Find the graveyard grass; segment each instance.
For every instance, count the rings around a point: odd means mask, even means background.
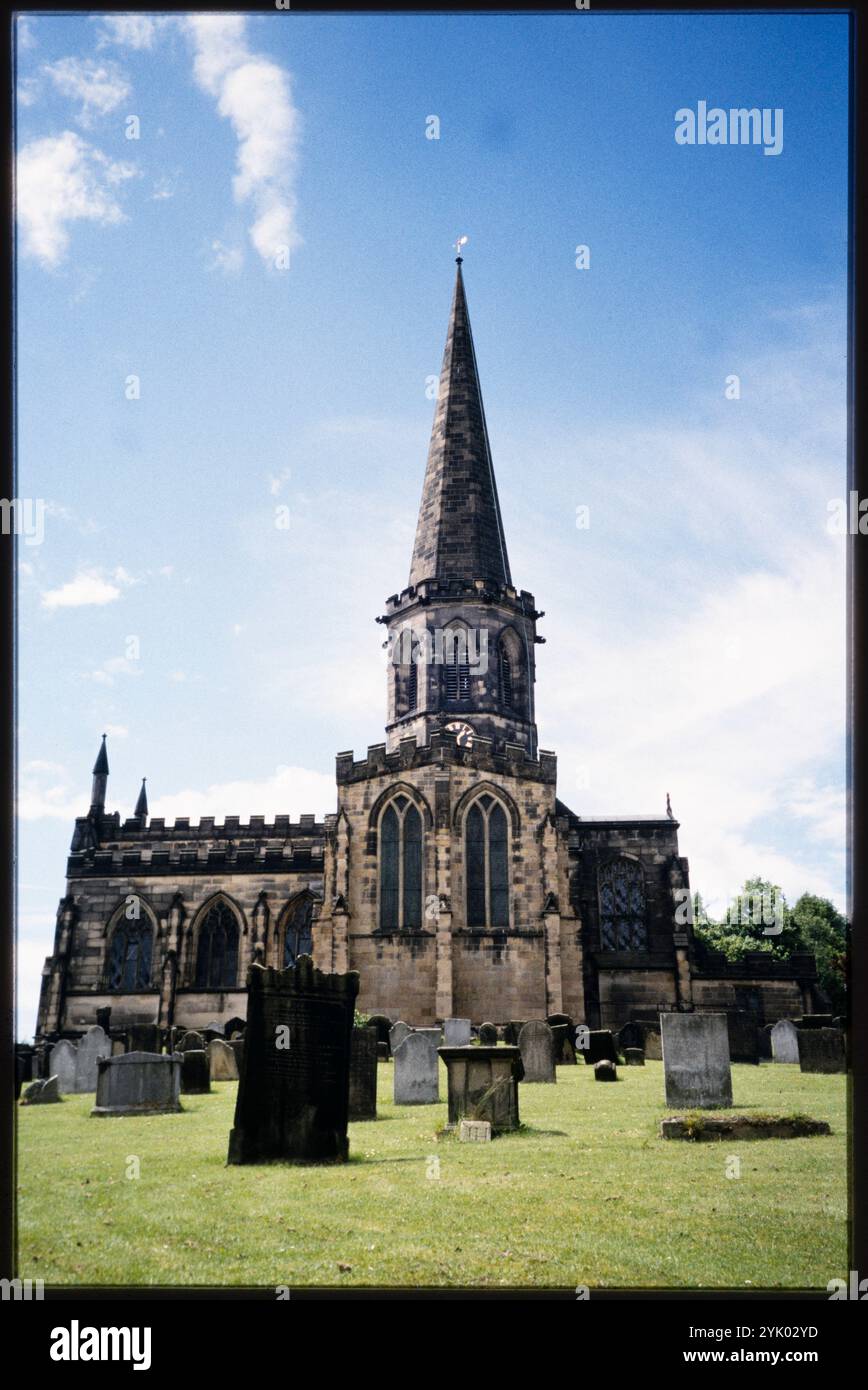
[[[379,1065],[379,1119],[350,1125],[350,1163],[324,1166],[225,1166],[237,1084],[215,1082],[211,1095],[182,1097],[184,1114],[144,1118],[90,1118],[93,1096],[71,1096],[52,1106],[17,1107],[19,1276],[58,1285],[460,1286],[818,1288],[846,1272],[846,1077],[804,1074],[794,1065],[733,1065],[734,1114],[805,1114],[831,1123],[831,1137],[699,1144],[661,1140],[658,1125],[664,1115],[662,1063],[649,1061],[644,1068],[620,1068],[617,1085],[595,1084],[592,1067],[558,1067],[558,1083],[520,1086],[521,1131],[486,1144],[461,1144],[453,1135],[436,1137],[446,1123],[446,1104],[394,1107],[391,1064]],[[446,1096],[446,1070],[441,1062],[440,1095]]]

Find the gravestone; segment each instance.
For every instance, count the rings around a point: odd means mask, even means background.
[[[758,1026],[756,1015],[748,1011],[736,1011],[727,1013],[727,1026],[731,1061],[759,1065]]]
[[[618,1081],[617,1072],[615,1064],[608,1060],[602,1060],[594,1064],[594,1080],[600,1082],[609,1082]]]
[[[111,1055],[111,1041],[100,1026],[96,1025],[87,1030],[79,1042],[76,1054],[75,1089],[77,1093],[95,1092],[97,1087],[98,1062]]]
[[[575,1065],[576,1061],[572,1025],[568,1024],[549,1024],[552,1033],[553,1045],[553,1054],[556,1065]]]
[[[554,1083],[557,1079],[555,1070],[552,1032],[548,1024],[541,1020],[532,1020],[524,1025],[519,1034],[519,1044],[524,1071],[524,1080],[529,1083]]]
[[[787,1019],[781,1019],[772,1026],[770,1034],[772,1055],[773,1059],[776,1063],[799,1064],[799,1054],[798,1031],[792,1021]]]
[[[507,1044],[511,1046],[517,1046],[519,1035],[526,1021],[525,1019],[520,1021],[510,1021],[504,1027],[504,1039]]]
[[[466,1018],[448,1018],[444,1020],[442,1041],[445,1046],[457,1047],[469,1045],[472,1039],[472,1033],[471,1020]]]
[[[112,1009],[110,1005],[96,1008],[95,1015],[95,1023],[100,1026],[107,1035],[110,1033],[110,1024]]]
[[[346,1161],[349,1150],[347,1134],[351,1043],[359,973],[328,974],[315,967],[310,956],[300,955],[295,966],[280,970],[255,964],[249,967],[247,1020],[234,1123],[229,1139],[229,1163],[253,1163],[279,1159],[297,1162]]]
[[[441,1028],[436,1027],[432,1028],[417,1028],[412,1031],[426,1037],[435,1049],[440,1046],[441,1042],[443,1041]]]
[[[673,1108],[724,1108],[732,1106],[732,1091],[727,1016],[721,1013],[667,1013],[661,1015],[661,1036],[664,1068],[666,1106]]]
[[[33,1081],[26,1087],[21,1103],[26,1105],[51,1103],[60,1101],[58,1079],[55,1075],[45,1079],[38,1079]]]
[[[645,1035],[642,1024],[635,1021],[628,1021],[620,1030],[617,1036],[618,1044],[622,1052],[626,1049],[642,1049],[644,1053]]]
[[[585,1063],[589,1065],[594,1065],[598,1062],[604,1060],[617,1064],[619,1058],[613,1035],[610,1030],[590,1030],[587,1036],[587,1047],[579,1049],[584,1057]]]
[[[758,1051],[760,1060],[765,1061],[771,1061],[773,1056],[772,1052],[771,1035],[771,1030],[774,1024],[766,1024],[758,1029]]]
[[[217,1021],[212,1021],[201,1030],[203,1034],[206,1044],[216,1038],[225,1038],[224,1027]]]
[[[438,1103],[439,1099],[438,1051],[430,1039],[416,1032],[410,1032],[393,1052],[394,1070],[394,1104],[401,1105]]]
[[[162,1113],[175,1113],[180,1111],[181,1056],[175,1054],[127,1053],[101,1060],[98,1064],[96,1103],[91,1112],[91,1116],[136,1115]]]
[[[190,1095],[211,1093],[209,1060],[207,1051],[189,1049],[180,1054],[182,1059],[181,1076],[181,1093]]]
[[[389,1043],[389,1035],[392,1024],[390,1019],[382,1014],[368,1015],[367,1026],[375,1031],[378,1045],[386,1044],[386,1061],[391,1054]],[[378,1049],[378,1058],[382,1058],[382,1052]]]
[[[237,1081],[239,1075],[237,1062],[235,1053],[231,1045],[221,1039],[212,1039],[207,1048],[211,1080],[216,1081]]]
[[[846,1073],[846,1063],[844,1035],[840,1030],[829,1028],[813,1028],[801,1029],[797,1032],[800,1068],[802,1072],[821,1073]]]
[[[574,1025],[571,1017],[563,1013],[555,1013],[546,1017],[546,1021],[550,1027],[565,1026],[572,1029]]]
[[[200,1032],[193,1030],[189,1030],[183,1034],[180,1039],[176,1040],[174,1046],[174,1050],[178,1052],[194,1051],[202,1051],[205,1047],[205,1040]]]
[[[651,1060],[662,1060],[663,1055],[661,1033],[659,1026],[649,1025],[644,1025],[644,1048],[646,1059]]]
[[[353,1029],[351,1042],[348,1116],[350,1121],[377,1119],[377,1058],[378,1044],[376,1028],[367,1026]]]
[[[389,1042],[377,1042],[377,1052],[378,1062],[383,1062],[388,1063],[391,1059],[391,1054]]]
[[[491,1022],[484,1022],[480,1025],[478,1037],[480,1046],[495,1046],[497,1043],[497,1028]]]
[[[76,1089],[76,1047],[72,1042],[63,1038],[50,1049],[48,1065],[50,1074],[57,1077],[60,1094],[74,1094]]]
[[[397,1048],[413,1030],[410,1025],[400,1020],[390,1027],[389,1036],[390,1050],[393,1056]]]
[[[245,1020],[234,1015],[233,1017],[225,1021],[224,1028],[224,1037],[230,1041],[234,1035],[243,1036],[245,1028]]]
[[[492,1129],[489,1121],[461,1119],[459,1126],[459,1142],[490,1142],[492,1137]]]
[[[645,1066],[645,1056],[644,1052],[641,1048],[625,1047],[623,1050],[625,1065],[630,1066]]]
[[[158,1053],[162,1053],[162,1030],[155,1024],[133,1024],[128,1027],[126,1033],[126,1047],[127,1051]]]
[[[511,1045],[440,1048],[439,1053],[447,1068],[448,1088],[448,1122],[454,1126],[464,1119],[489,1121],[494,1134],[516,1130],[519,1126],[518,1083],[525,1077],[520,1048]]]

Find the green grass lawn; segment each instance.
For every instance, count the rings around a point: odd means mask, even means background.
[[[446,1105],[394,1107],[391,1065],[379,1065],[379,1120],[350,1125],[351,1160],[347,1165],[312,1167],[285,1165],[227,1167],[225,1162],[237,1085],[217,1082],[212,1095],[183,1097],[184,1114],[143,1118],[90,1118],[93,1096],[70,1096],[57,1106],[18,1107],[19,1275],[55,1285],[246,1285],[704,1287],[820,1287],[846,1272],[845,1077],[802,1074],[795,1065],[732,1066],[736,1111],[808,1115],[831,1123],[831,1137],[693,1144],[659,1139],[659,1121],[664,1114],[662,1062],[650,1062],[643,1068],[620,1068],[617,1085],[596,1083],[590,1066],[559,1067],[557,1085],[520,1085],[522,1131],[479,1146],[435,1135],[446,1123]],[[726,1175],[733,1156],[740,1161],[740,1177]],[[441,1097],[446,1095],[445,1068],[441,1062]],[[137,1158],[141,1176],[127,1177]]]

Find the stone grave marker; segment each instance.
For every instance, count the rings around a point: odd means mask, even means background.
[[[462,1119],[459,1125],[459,1142],[490,1142],[492,1137],[491,1123],[487,1121]]]
[[[181,1057],[177,1054],[127,1053],[101,1060],[98,1064],[96,1103],[91,1112],[91,1116],[113,1116],[179,1112],[182,1108],[180,1103]]]
[[[481,1046],[495,1046],[497,1043],[497,1029],[494,1024],[488,1022],[484,1022],[480,1025],[479,1032],[479,1042]]]
[[[494,1134],[519,1129],[519,1108],[518,1083],[525,1077],[520,1048],[511,1045],[495,1046],[440,1048],[439,1053],[447,1067],[448,1087],[448,1122],[455,1126],[463,1118],[489,1121]]]
[[[430,1039],[415,1032],[410,1032],[393,1051],[394,1071],[394,1101],[396,1105],[424,1104],[437,1103],[439,1099],[439,1073],[438,1052]]]
[[[76,1089],[76,1047],[72,1042],[66,1039],[62,1039],[50,1049],[48,1066],[50,1074],[57,1077],[59,1088],[61,1094],[74,1094]]]
[[[645,1055],[643,1049],[639,1048],[625,1047],[623,1050],[625,1065],[630,1066],[645,1066]]]
[[[61,1101],[57,1076],[52,1076],[46,1079],[38,1079],[33,1081],[26,1087],[21,1103],[26,1105],[51,1103]]]
[[[378,1042],[376,1029],[367,1026],[353,1029],[351,1043],[349,1086],[349,1104],[348,1117],[350,1121],[377,1119],[377,1062]]]
[[[126,1049],[130,1051],[156,1053],[162,1053],[162,1030],[155,1024],[133,1024],[128,1027],[126,1033]]]
[[[471,1020],[467,1018],[448,1018],[444,1020],[442,1037],[443,1045],[456,1047],[470,1045],[472,1038]]]
[[[189,1050],[203,1051],[205,1047],[205,1040],[200,1032],[193,1030],[189,1030],[179,1039],[175,1041],[174,1048],[175,1052],[185,1052]]]
[[[239,1076],[237,1060],[232,1046],[223,1040],[215,1038],[208,1045],[207,1050],[211,1081],[237,1081]]]
[[[520,1031],[518,1043],[524,1068],[524,1081],[530,1083],[551,1083],[557,1080],[554,1062],[553,1039],[551,1030],[548,1024],[541,1020],[532,1020],[525,1024]]]
[[[548,1024],[552,1033],[553,1053],[556,1065],[576,1065],[576,1058],[572,1025],[566,1024]]]
[[[756,1015],[748,1011],[735,1011],[727,1014],[727,1026],[731,1061],[759,1065],[758,1025]]]
[[[645,1025],[644,1030],[644,1048],[646,1059],[651,1060],[662,1060],[663,1055],[662,1048],[662,1041],[660,1027],[652,1025]]]
[[[661,1036],[664,1068],[666,1105],[671,1108],[725,1108],[732,1106],[732,1091],[727,1016],[722,1013],[673,1013],[661,1014]]]
[[[300,955],[295,966],[282,970],[253,964],[248,970],[248,1008],[234,1125],[230,1135],[228,1159],[229,1163],[255,1163],[278,1159],[316,1163],[346,1161],[349,1149],[347,1132],[351,1046],[359,973],[331,974],[320,971],[308,955]]]
[[[594,1065],[599,1061],[606,1060],[616,1064],[619,1060],[614,1038],[610,1030],[590,1030],[587,1035],[587,1046],[580,1049],[586,1064]]]
[[[95,1092],[97,1088],[98,1062],[111,1056],[111,1041],[99,1025],[93,1025],[81,1038],[77,1047],[75,1071],[75,1092],[80,1093]]]
[[[618,1081],[617,1072],[615,1064],[608,1060],[602,1060],[594,1064],[594,1080],[600,1082],[609,1082]]]
[[[780,1063],[799,1064],[799,1054],[798,1031],[792,1021],[787,1019],[781,1019],[772,1026],[770,1034],[772,1055],[774,1062]]]
[[[798,1030],[798,1043],[800,1068],[802,1072],[825,1073],[839,1073],[846,1072],[846,1061],[844,1035],[838,1028],[812,1028]]]
[[[390,1050],[393,1056],[396,1050],[408,1035],[414,1031],[409,1024],[400,1020],[390,1027],[389,1036]]]
[[[181,1094],[207,1094],[211,1091],[209,1060],[208,1053],[205,1049],[200,1050],[188,1049],[180,1054],[182,1060],[181,1073]]]
[[[641,1023],[634,1021],[628,1021],[620,1030],[617,1036],[618,1045],[623,1052],[626,1048],[644,1050],[645,1040],[645,1034]]]

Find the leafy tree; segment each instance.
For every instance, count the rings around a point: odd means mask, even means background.
[[[811,952],[816,958],[819,983],[831,1002],[834,1014],[845,1014],[847,1009],[846,990],[846,966],[849,932],[848,922],[830,900],[806,893],[801,896],[792,910],[792,917],[798,931],[802,949]]]

